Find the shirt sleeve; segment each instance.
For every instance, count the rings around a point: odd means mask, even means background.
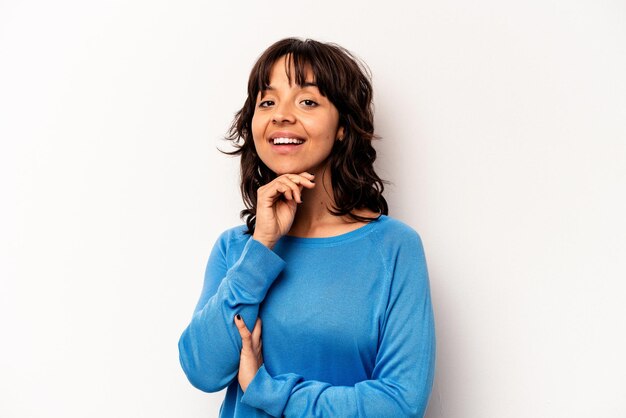
[[[256,320],[259,305],[263,300],[269,288],[284,267],[285,262],[271,250],[253,238],[248,239],[238,260],[231,268],[227,270],[227,259],[228,241],[223,233],[212,251],[207,264],[202,293],[190,323],[181,335],[178,346],[181,365],[188,379],[196,388],[208,392],[216,392],[227,386],[236,376],[238,371],[241,347],[241,338],[234,322],[234,317],[238,312],[251,329]]]
[[[409,240],[401,245],[394,260],[390,261],[392,273],[390,288],[375,366],[370,380],[363,381],[351,386],[334,386],[324,382],[305,380],[296,374],[270,375],[264,366],[260,368],[241,399],[243,403],[263,410],[274,417],[377,417],[422,417],[425,412],[433,383],[435,358],[435,341],[434,320],[425,257],[419,236],[415,233]],[[345,327],[350,327],[350,321],[347,317]]]

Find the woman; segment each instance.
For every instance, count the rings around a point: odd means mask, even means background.
[[[179,343],[181,364],[192,385],[210,393],[228,387],[220,417],[356,417],[415,417],[424,415],[433,379],[435,350],[434,329],[427,271],[420,238],[413,229],[387,215],[387,204],[382,195],[383,183],[374,170],[372,87],[365,68],[348,52],[337,45],[289,38],[268,47],[253,68],[249,79],[247,100],[234,119],[229,138],[238,148],[232,153],[241,155],[242,192],[246,208],[242,213],[247,225],[229,229],[220,236],[209,258],[202,293],[194,314]]]

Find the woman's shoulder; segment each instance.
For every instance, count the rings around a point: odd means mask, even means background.
[[[231,266],[239,257],[243,251],[250,235],[245,233],[247,230],[246,225],[237,225],[222,231],[214,242],[211,258],[225,260],[227,266]]]
[[[226,244],[234,242],[246,242],[250,237],[250,235],[246,233],[247,229],[246,224],[241,224],[226,229],[221,232],[218,238],[219,242]]]
[[[371,243],[376,246],[382,257],[387,260],[394,259],[402,254],[423,254],[424,248],[420,234],[409,224],[399,219],[390,216],[382,215],[377,223],[379,223],[370,236]]]
[[[379,221],[381,226],[377,229],[379,233],[396,241],[407,239],[410,240],[421,240],[420,234],[413,227],[401,220],[388,215],[381,215]]]

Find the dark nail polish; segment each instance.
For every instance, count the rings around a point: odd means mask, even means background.
[[[238,320],[241,320],[241,318],[240,314],[237,314],[236,317]]]

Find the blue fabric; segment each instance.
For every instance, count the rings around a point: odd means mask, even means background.
[[[244,233],[244,226],[228,229],[218,239],[208,260],[203,290],[190,324],[183,333],[179,342],[181,364],[191,383],[201,390],[212,392],[228,386],[220,417],[423,417],[433,382],[435,354],[435,335],[427,269],[420,237],[411,227],[384,214],[376,221],[342,235],[326,238],[298,238],[284,235],[272,251]],[[251,330],[258,315],[263,321],[263,363],[244,395],[236,380],[241,340],[232,318],[239,312]]]

